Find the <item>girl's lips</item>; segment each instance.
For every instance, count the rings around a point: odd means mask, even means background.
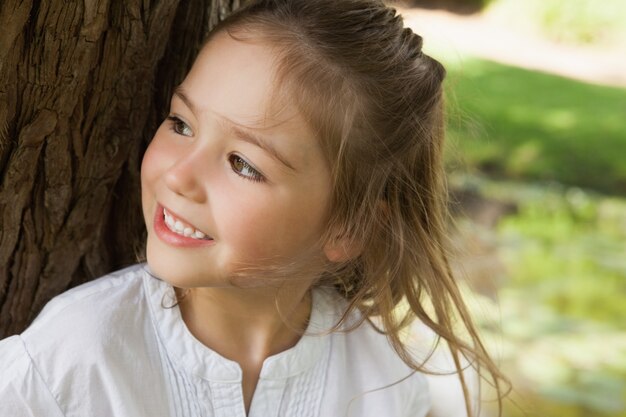
[[[207,240],[203,239],[196,239],[180,235],[170,230],[165,223],[164,214],[163,212],[164,208],[161,204],[157,203],[153,224],[153,228],[157,236],[165,243],[171,246],[180,247],[195,247],[212,246],[216,242],[212,239]]]

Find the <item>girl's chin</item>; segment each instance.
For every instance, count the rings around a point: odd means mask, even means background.
[[[195,269],[183,268],[170,260],[151,254],[149,250],[147,252],[147,263],[154,276],[166,282],[174,287],[183,289],[203,287],[225,287],[232,285],[226,280]]]

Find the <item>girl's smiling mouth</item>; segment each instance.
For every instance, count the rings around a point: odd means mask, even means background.
[[[173,246],[192,247],[213,245],[215,241],[213,238],[198,230],[187,222],[179,218],[157,202],[154,219],[154,230],[157,236],[164,242]]]
[[[208,237],[202,232],[198,230],[194,227],[168,213],[165,207],[163,210],[164,218],[166,225],[172,231],[186,237],[191,237],[197,239],[203,239],[207,240],[211,238]]]

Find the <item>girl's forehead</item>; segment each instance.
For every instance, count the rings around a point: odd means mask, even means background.
[[[188,91],[199,101],[200,109],[213,104],[244,120],[249,124],[269,128],[285,123],[299,123],[301,119],[292,96],[276,78],[277,55],[271,47],[262,41],[250,40],[241,41],[234,39],[224,31],[215,34],[202,49],[183,84]]]

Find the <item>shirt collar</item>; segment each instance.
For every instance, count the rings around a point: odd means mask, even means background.
[[[155,276],[145,263],[143,280],[153,321],[161,340],[173,362],[190,373],[210,381],[229,382],[241,382],[242,372],[239,364],[222,356],[203,344],[192,335],[183,321],[178,305],[167,309],[176,301],[174,289],[171,285]],[[267,358],[264,362],[260,375],[260,379],[284,379],[306,371],[316,364],[325,350],[330,348],[330,340],[328,332],[338,320],[339,316],[333,295],[321,289],[315,289],[312,293],[312,310],[307,330],[294,347]]]

